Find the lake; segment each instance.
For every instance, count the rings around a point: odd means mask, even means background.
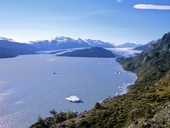
[[[115,59],[105,58],[99,58],[57,57],[53,55],[39,54],[41,55],[30,55],[20,56],[15,58],[3,59],[0,60],[0,128],[25,128],[29,127],[32,123],[36,122],[39,115],[43,117],[49,116],[49,110],[54,109],[57,111],[76,111],[80,112],[91,109],[95,104],[96,102],[100,102],[109,97],[124,93],[127,91],[126,88],[128,84],[133,83],[136,79],[136,74],[123,70],[121,65],[117,63]],[[64,99],[72,95],[75,95],[81,98],[85,103],[72,103]]]

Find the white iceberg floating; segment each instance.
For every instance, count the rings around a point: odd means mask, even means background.
[[[65,99],[71,102],[78,103],[82,102],[82,101],[79,97],[75,96],[71,96],[66,98]]]

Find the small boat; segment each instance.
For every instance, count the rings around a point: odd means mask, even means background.
[[[58,75],[62,73],[57,72],[53,72],[54,75]]]
[[[118,71],[114,73],[117,74],[119,75],[121,73]]]
[[[54,72],[53,72],[54,75],[58,73]]]
[[[81,103],[82,101],[79,97],[75,96],[70,96],[64,99],[66,99],[67,100],[74,103]]]

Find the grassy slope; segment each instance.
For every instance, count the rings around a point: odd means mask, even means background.
[[[50,122],[46,119],[41,122],[38,122],[34,125],[32,127],[40,128],[44,127],[59,128],[57,127],[82,128],[158,128],[162,127],[166,128],[170,128],[170,33],[166,33],[150,50],[144,52],[136,58],[125,59],[119,60],[122,65],[124,65],[125,69],[136,72],[138,74],[138,78],[135,85],[131,86],[130,90],[127,94],[107,99],[101,104],[97,103],[93,109],[87,112],[82,113],[76,117],[68,120],[55,123],[55,118],[56,120],[57,115],[51,117]]]

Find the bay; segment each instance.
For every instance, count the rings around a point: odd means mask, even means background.
[[[39,54],[41,55],[30,55],[20,56],[15,58],[3,59],[0,60],[0,128],[27,128],[36,121],[39,115],[43,117],[48,117],[50,109],[54,109],[59,112],[62,111],[71,111],[82,112],[90,109],[94,106],[96,102],[100,102],[109,97],[116,96],[116,95],[126,93],[127,89],[126,90],[127,85],[133,83],[136,79],[136,74],[123,70],[122,66],[114,59],[106,58],[89,58],[67,57],[57,57],[53,55]],[[72,103],[64,99],[72,95],[75,95],[81,98],[85,103]]]

